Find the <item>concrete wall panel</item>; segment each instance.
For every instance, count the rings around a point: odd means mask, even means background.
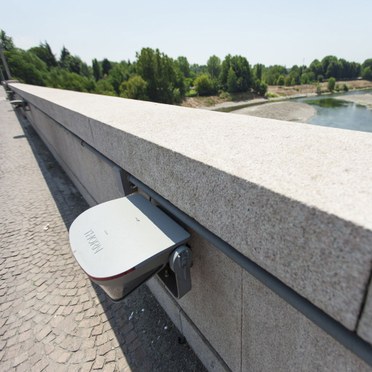
[[[193,266],[191,270],[192,280],[192,290],[181,299],[179,303],[183,310],[192,320],[196,326],[226,363],[234,371],[240,370],[241,350],[241,343],[240,338],[242,313],[241,312],[241,283],[242,269],[204,240],[193,233],[190,243],[193,254]]]
[[[280,372],[295,371],[370,371],[371,367],[367,365],[350,351],[346,349],[322,330],[247,273],[243,273],[243,304],[242,371],[276,371]]]
[[[70,177],[76,185],[89,204],[92,205],[120,197],[124,195],[121,183],[119,169],[116,165],[100,156],[86,144],[78,139],[60,125],[55,122],[36,108],[31,108],[32,121],[35,129],[39,134]]]

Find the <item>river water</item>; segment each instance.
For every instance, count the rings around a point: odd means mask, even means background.
[[[371,94],[372,90],[364,90],[362,91],[350,92],[339,94],[311,97],[297,99],[294,101],[303,102],[312,105],[317,111],[316,115],[310,118],[307,123],[324,126],[361,131],[372,132],[372,110],[352,102],[344,101],[335,98],[347,95],[364,94]]]

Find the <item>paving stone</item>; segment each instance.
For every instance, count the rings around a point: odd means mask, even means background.
[[[95,327],[94,328],[92,332],[92,335],[95,336],[101,335],[103,331],[103,325],[99,324],[101,325],[99,325]]]
[[[31,365],[28,361],[26,361],[20,365],[19,364],[16,368],[16,372],[28,372],[30,371],[32,366]]]
[[[121,357],[123,358],[119,358],[116,362],[117,367],[119,371],[123,371],[127,368],[129,368],[129,365],[125,357]]]
[[[85,319],[80,322],[79,325],[80,328],[92,328],[100,324],[100,319],[98,318],[91,318],[89,319]]]
[[[98,347],[98,354],[103,356],[104,355],[106,354],[113,349],[110,343],[106,343]]]
[[[114,350],[110,350],[105,356],[107,362],[115,361],[116,359],[116,351]]]
[[[3,340],[7,340],[15,336],[17,332],[17,329],[8,329],[3,336]]]
[[[11,361],[7,361],[3,363],[2,362],[2,367],[4,370],[5,371],[9,371],[13,368],[11,368],[12,366],[12,362]]]
[[[92,332],[92,329],[91,328],[88,328],[84,329],[80,329],[78,333],[81,338],[85,338],[86,339],[90,337]]]
[[[52,330],[49,326],[45,326],[36,336],[36,340],[39,341],[43,340],[45,337],[49,335],[49,334]]]
[[[27,340],[33,336],[33,332],[30,330],[24,332],[19,335],[18,342],[22,342]]]
[[[0,348],[1,352],[5,347],[6,343],[6,341],[0,340]]]
[[[44,344],[52,343],[51,342],[56,338],[55,334],[51,333],[43,340]]]
[[[85,312],[85,317],[93,317],[96,313],[96,312],[95,308],[91,308]]]
[[[95,360],[94,364],[93,365],[93,369],[102,369],[104,365],[105,359],[103,356],[98,356]]]
[[[103,334],[98,336],[97,335],[96,341],[96,345],[99,346],[104,344],[108,342],[108,337],[106,333]]]
[[[28,354],[29,353],[25,352],[20,354],[14,359],[13,367],[16,367],[24,362],[28,359]]]
[[[8,339],[6,344],[8,348],[9,347],[10,347],[17,344],[18,342],[18,337],[16,336],[14,336]]]
[[[83,350],[80,350],[73,353],[72,354],[70,361],[69,359],[69,364],[74,364],[81,365],[85,360],[85,354]]]
[[[50,343],[46,343],[44,346],[44,350],[46,355],[48,355],[52,353],[55,349],[54,345]]]
[[[71,353],[67,352],[63,352],[61,353],[60,353],[57,359],[58,362],[61,363],[67,363],[67,362],[70,358],[71,357]]]
[[[82,343],[82,342],[81,338],[77,337],[73,337],[68,335],[66,335],[65,339],[61,342],[60,346],[66,350],[70,351],[71,352],[75,352],[79,350]]]
[[[114,372],[116,368],[115,363],[109,363],[105,364],[104,369],[103,367],[103,372]]]
[[[95,337],[91,337],[91,338],[83,340],[81,347],[81,349],[87,350],[92,348],[95,347]]]
[[[90,349],[89,349],[85,351],[85,360],[89,362],[92,361],[94,361],[96,357],[96,349],[94,348]]]
[[[46,359],[41,359],[32,367],[31,371],[34,372],[39,372],[43,371],[48,367],[49,363]]]
[[[93,362],[87,362],[86,364],[85,362],[79,371],[80,372],[87,372],[91,371],[93,364]]]

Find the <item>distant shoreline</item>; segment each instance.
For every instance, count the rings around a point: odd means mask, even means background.
[[[351,95],[347,96],[335,97],[336,99],[344,101],[352,102],[366,107],[371,110],[372,110],[372,94],[367,93],[369,94],[365,94]]]
[[[316,114],[316,108],[304,102],[298,102],[294,99],[306,97],[317,96],[314,85],[302,85],[304,86],[291,87],[273,86],[269,87],[269,91],[279,94],[277,97],[268,99],[264,98],[257,98],[235,101],[229,101],[219,102],[207,107],[201,105],[210,97],[198,97],[201,101],[193,100],[194,107],[208,110],[233,113],[235,114],[255,116],[258,117],[297,122],[306,122]],[[366,107],[372,110],[372,94],[363,94],[343,96],[334,96],[331,98],[352,102]],[[357,80],[347,82],[351,91],[361,91],[372,88],[372,82],[361,80]],[[322,95],[330,95],[330,92],[323,90]]]
[[[182,106],[222,112],[233,112],[245,108],[252,107],[258,105],[266,105],[275,102],[287,102],[297,98],[316,96],[316,84],[305,84],[307,85],[285,86],[268,86],[268,93],[276,97],[274,98],[269,98],[257,97],[255,98],[248,94],[235,96],[231,99],[222,99],[218,96],[202,97],[194,97],[186,99],[183,103]],[[350,91],[360,91],[368,89],[372,89],[372,81],[362,80],[353,80],[349,81],[338,81],[339,86],[341,86],[345,83]],[[332,94],[327,89],[327,82],[320,83],[322,94]]]

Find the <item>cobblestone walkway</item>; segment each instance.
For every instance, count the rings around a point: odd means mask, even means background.
[[[88,207],[30,126],[23,120],[18,121],[0,86],[0,338],[0,371],[88,371],[92,370],[119,371],[205,371],[187,344],[178,342],[180,335],[146,287],[142,286],[121,303],[117,304],[110,302],[99,288],[91,284],[72,258],[68,242],[68,228],[75,217]]]

